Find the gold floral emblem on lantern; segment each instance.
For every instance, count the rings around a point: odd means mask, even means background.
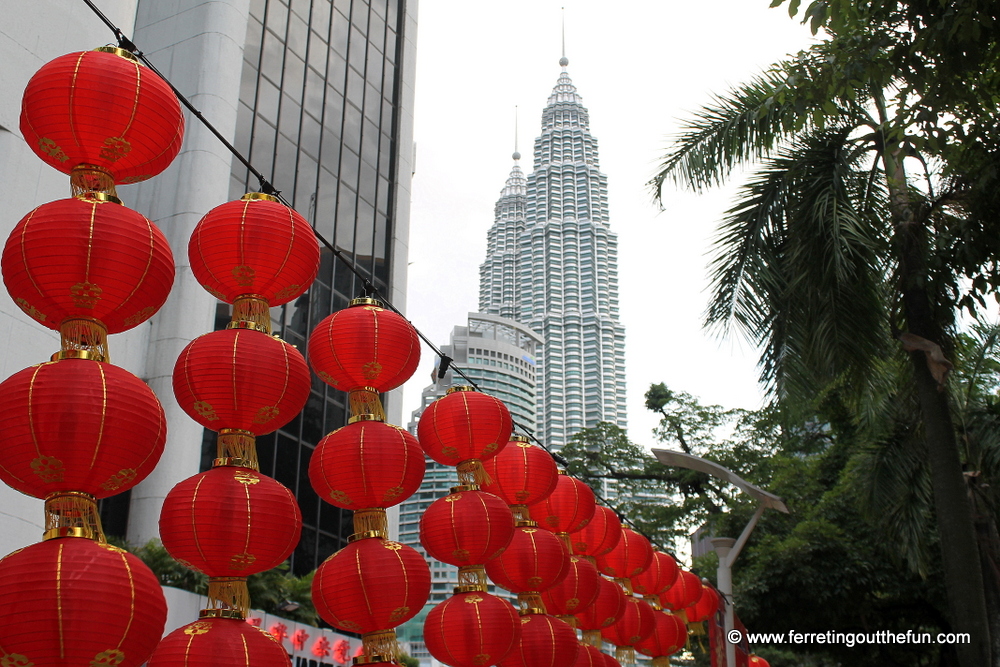
[[[532,447],[532,444],[528,442],[519,442],[518,441],[517,446],[523,448],[527,448]]]
[[[392,487],[386,490],[382,498],[386,501],[392,501],[403,493],[404,489],[400,486],[395,486],[397,487]]]
[[[349,620],[340,621],[334,624],[343,629],[354,632],[361,632],[362,628],[357,622]]]
[[[131,150],[131,143],[121,137],[109,137],[104,140],[104,145],[100,152],[100,156],[104,159],[114,162],[121,158],[126,156]]]
[[[45,483],[61,482],[64,478],[64,467],[62,461],[55,457],[46,455],[42,455],[31,461],[30,466],[35,474]]]
[[[567,610],[572,610],[576,608],[579,604],[579,598],[571,598],[565,601],[565,606]]]
[[[27,657],[21,654],[5,654],[0,657],[0,667],[33,667],[34,663],[30,661]]]
[[[100,286],[88,281],[73,285],[70,289],[71,296],[75,306],[79,308],[93,308],[101,298],[103,290]]]
[[[470,595],[464,599],[464,602],[468,604],[477,604],[483,601],[483,598],[477,595]]]
[[[125,653],[118,649],[108,649],[95,655],[94,659],[89,663],[91,667],[104,667],[110,665],[119,665],[125,660]]]
[[[278,416],[279,410],[277,406],[263,406],[257,412],[253,420],[255,424],[263,424],[273,419]]]
[[[515,499],[519,501],[525,501],[530,497],[530,493],[522,490],[515,493]]]
[[[442,454],[448,457],[458,457],[458,451],[455,447],[451,446],[446,446],[441,449]]]
[[[532,576],[527,579],[528,585],[533,588],[540,586],[542,583],[542,578],[538,576]]]
[[[28,315],[40,322],[44,322],[47,318],[45,314],[38,310],[24,299],[19,297],[20,298],[15,299],[15,303]]]
[[[145,321],[154,314],[155,310],[154,306],[146,306],[134,314],[124,319],[124,324],[127,326],[134,326]]]
[[[206,401],[195,401],[192,406],[197,413],[209,421],[214,421],[219,418],[213,406]]]
[[[445,502],[451,503],[459,501],[462,497],[461,493],[453,494],[445,497]]]
[[[332,386],[336,386],[338,384],[338,380],[334,379],[328,372],[324,371],[319,371],[317,374],[320,379],[326,383]]]
[[[244,470],[240,470],[234,474],[234,478],[237,482],[248,485],[253,485],[259,483],[260,479],[257,475],[252,472]]]
[[[397,542],[391,541],[386,541],[383,543],[383,547],[389,550],[398,551],[402,549],[403,545]]]
[[[486,445],[483,449],[483,451],[487,453],[496,451],[498,448],[498,443],[494,442]]]
[[[245,552],[240,554],[236,554],[231,557],[230,564],[233,568],[241,570],[247,568],[256,561],[256,557],[252,554]]]
[[[478,666],[482,666],[491,664],[490,655],[491,654],[483,653],[481,654],[477,654],[473,659],[473,664]]]
[[[55,141],[50,138],[45,137],[41,137],[38,142],[40,151],[62,162],[66,161],[69,159],[67,154],[57,145]]]
[[[465,549],[457,549],[452,551],[452,556],[458,559],[465,559],[469,557],[469,551]]]
[[[332,490],[329,495],[331,499],[338,503],[347,504],[352,504],[353,502],[349,495],[345,492],[340,490]]]
[[[200,621],[191,624],[184,629],[184,633],[193,636],[205,634],[209,632],[212,626],[212,623],[207,621]]]
[[[286,300],[294,295],[299,292],[300,288],[300,284],[294,284],[290,285],[275,293],[275,300]]]
[[[135,478],[137,473],[134,469],[122,469],[110,477],[107,481],[102,484],[100,488],[107,491],[114,491],[120,488],[124,485],[130,482]]]
[[[410,610],[410,606],[401,606],[393,610],[390,615],[390,621],[397,621],[403,618],[408,614]]]
[[[246,287],[253,285],[255,274],[255,270],[251,267],[247,265],[235,265],[231,271],[232,275],[238,285]]]
[[[372,361],[367,363],[362,367],[362,371],[365,378],[369,380],[376,380],[384,367],[376,361]]]

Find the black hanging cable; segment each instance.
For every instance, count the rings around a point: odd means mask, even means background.
[[[83,0],[114,34],[120,48],[132,53],[169,86],[178,99],[248,170],[259,182],[259,191],[275,197],[290,209],[294,208],[281,194],[262,173],[257,170],[204,116],[155,66],[121,30],[90,0]],[[313,227],[316,238],[342,262],[361,282],[364,295],[376,299],[381,302],[390,310],[406,320],[413,328],[417,335],[442,361],[437,376],[442,379],[445,372],[450,369],[476,390],[481,391],[477,383],[470,377],[436,346],[378,290],[368,277],[359,270],[348,257]],[[524,425],[514,422],[514,426],[552,456],[559,466],[566,467],[569,462],[544,444]],[[606,506],[611,506],[609,502],[595,491],[595,497]],[[625,522],[637,528],[631,520],[624,518]]]

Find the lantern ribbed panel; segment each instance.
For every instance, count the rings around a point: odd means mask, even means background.
[[[769,663],[764,659],[758,656],[751,654],[748,659],[748,667],[770,667]]]
[[[556,487],[546,499],[530,508],[530,515],[540,526],[557,533],[571,533],[578,532],[586,526],[593,516],[596,508],[596,499],[594,493],[586,483],[567,475],[559,474]]]
[[[166,603],[158,579],[142,561],[118,548],[99,544],[89,539],[68,537],[36,543],[0,559],[0,657],[5,665],[116,665],[120,667],[137,667],[147,660],[162,635],[167,613]]]
[[[428,457],[443,465],[454,466],[471,459],[486,461],[494,456],[505,447],[511,435],[512,421],[507,407],[499,399],[477,391],[455,391],[431,403],[423,412],[418,423],[418,439]]]
[[[613,624],[601,629],[601,635],[607,641],[619,647],[628,646],[633,646],[651,635],[656,627],[656,613],[650,605],[644,600],[630,596],[626,596],[625,610],[621,618]]]
[[[600,581],[600,588],[596,599],[590,606],[575,614],[578,620],[578,628],[582,630],[599,630],[615,623],[625,612],[626,597],[621,587],[617,584],[602,577]]]
[[[580,644],[577,652],[575,661],[572,663],[572,667],[605,667],[604,654],[595,647],[585,644]]]
[[[672,614],[663,612],[655,612],[655,629],[648,637],[635,644],[635,649],[642,654],[652,658],[670,656],[685,646],[687,638],[687,631],[685,623],[678,617]]]
[[[558,469],[552,455],[531,443],[519,441],[510,441],[493,457],[485,461],[483,465],[486,473],[492,479],[491,483],[483,485],[483,489],[500,497],[509,505],[531,505],[541,501],[549,495],[555,487],[558,475]]]
[[[24,91],[20,121],[20,130],[28,146],[47,164],[66,174],[80,164],[95,165],[113,174],[116,183],[133,183],[147,179],[163,171],[179,152],[185,126],[178,101],[166,82],[146,67],[116,54],[93,51],[66,54],[45,64],[30,79]]]
[[[141,380],[125,370],[107,363],[80,359],[66,359],[33,366],[16,373],[0,385],[0,479],[18,491],[40,498],[59,491],[81,491],[101,499],[129,489],[147,476],[154,468],[163,450],[166,434],[166,423],[163,410],[154,393]]]
[[[544,591],[564,580],[569,568],[569,555],[562,541],[551,532],[533,527],[517,526],[514,531],[512,539],[503,553],[485,564],[486,573],[495,584],[513,593],[538,592]]]
[[[188,252],[194,277],[211,293],[229,304],[242,295],[254,294],[266,300],[271,307],[289,302],[306,291],[314,280],[319,268],[319,245],[313,230],[302,216],[292,209],[278,202],[261,199],[251,199],[227,202],[210,210],[196,226],[189,241]]]
[[[594,565],[585,559],[573,556],[569,558],[569,565],[566,575],[562,581],[542,592],[542,598],[548,613],[559,616],[575,614],[590,606],[596,599],[600,589],[602,579]]]
[[[657,596],[669,588],[676,580],[679,575],[679,567],[672,555],[659,551],[654,551],[653,558],[648,568],[631,579],[634,593],[646,596],[652,595]]]
[[[506,601],[484,592],[470,592],[452,596],[431,609],[424,623],[423,633],[426,649],[437,660],[453,667],[481,667],[498,664],[509,654],[519,640],[521,623],[514,608]]]
[[[714,588],[702,584],[702,592],[697,601],[688,607],[686,611],[688,622],[692,623],[704,621],[709,619],[718,611],[720,598]]]
[[[402,428],[376,421],[359,421],[334,431],[321,439],[310,459],[309,476],[312,487],[322,500],[344,509],[354,510],[377,507],[386,508],[402,502],[418,489],[423,479],[425,468],[423,452],[415,437]]]
[[[241,577],[270,569],[278,565],[290,556],[298,542],[302,523],[300,510],[291,491],[273,479],[247,468],[225,466],[215,468],[180,482],[166,495],[160,517],[159,528],[163,545],[171,555],[187,567],[218,577]]]
[[[179,355],[173,372],[173,387],[178,403],[192,419],[211,430],[240,429],[260,435],[273,431],[293,419],[303,408],[310,392],[310,376],[302,355],[292,346],[267,334],[252,330],[232,329],[211,332],[194,339]]]
[[[316,373],[324,382],[340,390],[349,391],[371,386],[378,392],[386,392],[403,384],[416,370],[420,356],[419,339],[413,326],[403,317],[391,311],[372,305],[355,305],[332,314],[321,321],[315,328],[309,338],[308,347],[309,362]]]
[[[637,576],[649,568],[653,558],[654,551],[651,544],[647,538],[627,527],[623,527],[621,538],[616,546],[608,553],[597,558],[597,565],[601,573],[611,577],[628,579]]]
[[[520,639],[506,658],[499,662],[499,667],[564,667],[574,664],[578,650],[581,650],[575,630],[563,621],[547,614],[530,614],[521,617]]]
[[[175,630],[162,639],[149,661],[148,667],[290,667],[290,661],[287,651],[270,634],[239,619],[204,619],[189,624]]]
[[[622,667],[620,662],[614,657],[608,654],[602,654],[604,661],[604,667]]]
[[[141,214],[117,203],[71,198],[43,204],[23,218],[8,237],[1,260],[4,283],[16,304],[27,314],[48,328],[58,330],[64,320],[74,318],[96,318],[106,326],[109,333],[118,333],[134,327],[149,319],[165,302],[174,280],[174,262],[168,243],[160,230]]]
[[[571,533],[570,539],[574,554],[594,557],[605,555],[617,545],[621,537],[622,527],[621,522],[616,513],[609,508],[598,505],[590,522],[579,531]]]
[[[507,505],[498,497],[482,491],[460,491],[438,499],[427,508],[420,520],[420,541],[429,555],[439,561],[461,567],[482,564],[500,555],[510,542],[514,533],[514,519]]]
[[[431,580],[430,570],[423,556],[413,548],[391,541],[375,538],[356,540],[331,556],[318,567],[312,583],[313,600],[318,614],[331,625],[351,632],[367,633],[394,628],[416,615],[423,607],[429,597]]]
[[[682,569],[673,585],[660,595],[660,602],[663,607],[672,611],[678,611],[686,608],[698,601],[702,594],[702,585],[700,579],[693,573]]]

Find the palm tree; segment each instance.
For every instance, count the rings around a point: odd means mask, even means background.
[[[906,37],[885,32],[861,27],[843,30],[723,95],[697,112],[667,153],[652,185],[658,200],[667,180],[699,191],[722,183],[737,166],[754,165],[755,171],[722,222],[711,265],[712,291],[705,325],[725,332],[734,329],[761,346],[762,379],[778,400],[790,402],[814,395],[835,382],[850,389],[862,405],[885,375],[877,371],[908,355],[912,394],[920,416],[919,430],[928,464],[951,620],[955,631],[971,633],[973,644],[957,647],[963,667],[992,664],[982,574],[962,458],[951,416],[947,378],[959,306],[974,312],[996,276],[996,221],[978,217],[997,182],[997,152],[984,141],[964,146],[955,135],[986,137],[956,110],[951,134],[942,132],[935,113],[941,100],[928,100],[897,73],[892,42]],[[992,172],[971,172],[970,164],[988,165]]]

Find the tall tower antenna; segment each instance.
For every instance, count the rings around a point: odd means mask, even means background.
[[[568,65],[568,58],[566,57],[565,22],[565,7],[561,7],[561,29],[562,51],[562,55],[559,62],[560,66],[565,67]]]
[[[512,157],[515,161],[520,159],[521,156],[518,149],[518,107],[519,106],[515,105],[515,109],[514,146],[514,152]]]

